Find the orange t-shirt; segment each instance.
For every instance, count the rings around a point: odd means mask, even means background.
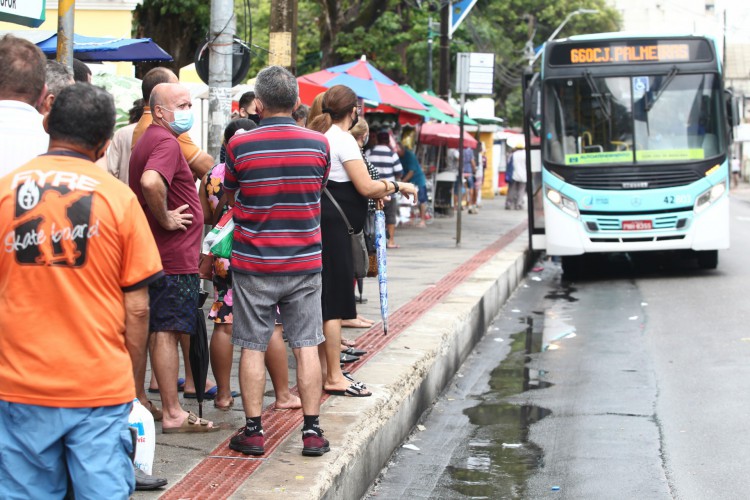
[[[0,180],[0,332],[0,401],[55,407],[97,407],[123,404],[133,400],[135,392],[131,360],[125,344],[125,320],[124,293],[146,285],[163,274],[159,253],[142,209],[132,191],[118,180],[79,155],[48,154],[39,156]]]
[[[182,153],[189,166],[198,157],[201,151],[199,147],[194,143],[188,133],[183,133],[177,137]],[[140,138],[145,132],[148,127],[152,124],[153,118],[149,107],[145,105],[144,111],[133,132],[133,136],[131,146],[131,151],[132,151]]]

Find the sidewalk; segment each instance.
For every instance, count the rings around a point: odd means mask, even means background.
[[[346,366],[375,393],[369,398],[327,397],[321,407],[321,424],[331,444],[331,451],[322,457],[301,456],[301,411],[277,412],[267,408],[263,414],[267,453],[261,458],[243,456],[228,449],[227,440],[245,423],[240,398],[231,412],[215,410],[211,401],[204,403],[204,416],[222,427],[219,432],[202,435],[162,435],[157,422],[157,446],[153,475],[169,479],[169,489],[136,493],[133,498],[259,498],[297,496],[301,498],[360,498],[397,445],[407,436],[419,417],[446,385],[523,275],[527,256],[526,211],[504,211],[504,196],[491,200],[485,200],[478,216],[463,212],[461,246],[455,245],[456,217],[436,219],[425,229],[401,226],[396,229],[396,242],[402,247],[388,252],[389,334],[384,337],[381,322],[370,329],[343,329],[344,337],[358,340],[358,348],[369,351],[360,361]],[[363,296],[368,300],[357,308],[359,313],[375,321],[380,319],[377,279],[365,279]],[[232,389],[239,390],[237,375],[239,353],[236,349]],[[273,402],[273,392],[268,381],[264,409]],[[183,400],[184,409],[197,412],[196,400]],[[294,361],[290,351],[290,384],[295,385]]]

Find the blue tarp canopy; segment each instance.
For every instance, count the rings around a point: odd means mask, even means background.
[[[149,38],[134,39],[124,38],[92,37],[75,34],[73,48],[74,56],[79,60],[92,62],[111,61],[126,61],[133,62],[156,61],[172,61],[173,58]],[[57,33],[52,31],[32,30],[12,31],[15,36],[26,38],[36,44],[47,56],[55,56],[57,49]],[[0,35],[5,33],[0,31]]]

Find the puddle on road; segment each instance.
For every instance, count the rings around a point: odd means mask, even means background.
[[[549,410],[533,406],[520,406],[507,403],[503,399],[529,390],[545,388],[553,385],[543,380],[544,374],[526,367],[530,354],[539,352],[543,347],[542,328],[534,328],[533,318],[525,318],[526,328],[512,336],[511,351],[503,362],[491,372],[490,391],[480,396],[483,403],[463,411],[476,427],[463,453],[455,455],[447,471],[450,477],[444,485],[459,494],[471,498],[524,498],[527,479],[538,468],[542,466],[543,456],[542,450],[528,441],[529,426],[550,414]]]

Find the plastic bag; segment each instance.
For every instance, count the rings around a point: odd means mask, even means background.
[[[234,222],[232,216],[232,211],[230,208],[220,219],[216,225],[209,233],[204,240],[204,251],[207,244],[210,253],[217,257],[228,259],[231,257],[233,240]]]

